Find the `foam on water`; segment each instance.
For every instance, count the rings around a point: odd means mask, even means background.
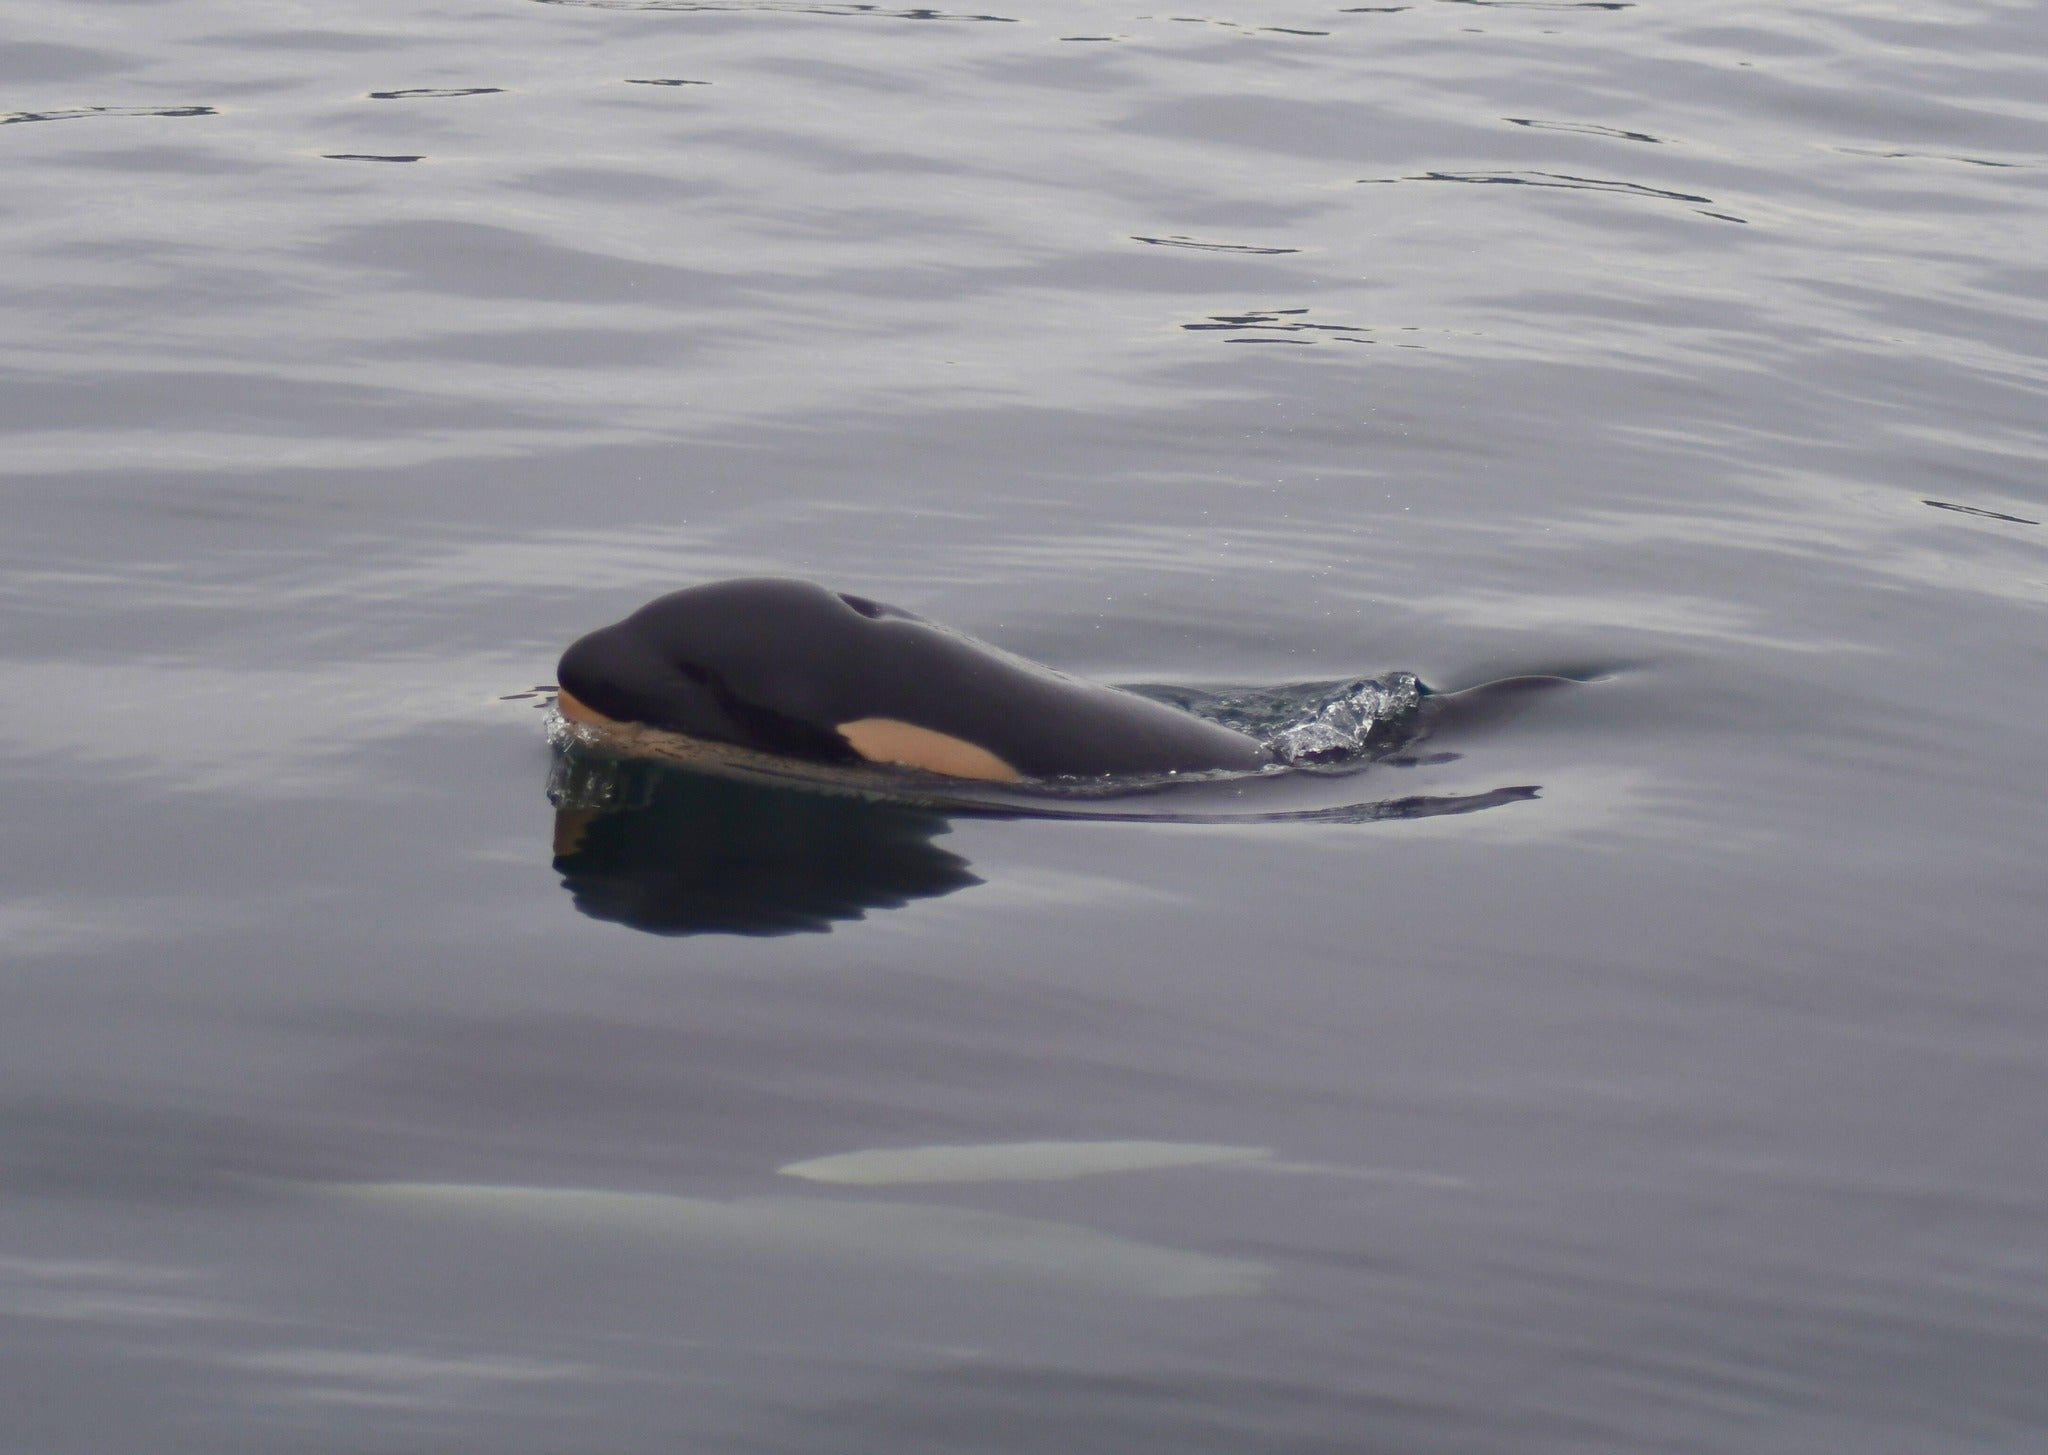
[[[1182,688],[1140,687],[1139,692],[1259,739],[1281,766],[1327,770],[1353,770],[1371,758],[1413,739],[1426,689],[1412,673],[1394,672],[1384,676],[1298,684],[1269,688],[1240,688],[1206,692]]]

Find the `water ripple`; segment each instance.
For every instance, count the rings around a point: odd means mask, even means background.
[[[1589,123],[1554,121],[1517,117],[1503,117],[1508,123],[1529,129],[1599,136],[1652,144],[1663,144],[1663,139],[1647,133]]]
[[[507,88],[491,86],[475,87],[439,88],[417,88],[369,92],[367,98],[381,100],[435,98],[453,98],[489,94],[502,94]]]
[[[1241,343],[1279,343],[1305,345],[1317,342],[1374,343],[1379,341],[1368,336],[1373,330],[1364,326],[1314,321],[1308,318],[1310,308],[1298,307],[1210,315],[1201,322],[1180,324],[1182,330],[1193,332],[1220,332],[1228,335],[1224,342]]]
[[[2038,526],[2043,522],[1984,508],[1926,498],[1922,503],[1938,509],[2008,523]]]
[[[1202,251],[1251,255],[1274,255],[1295,254],[1304,250],[1298,248],[1209,242],[1183,236],[1154,236],[1132,235],[1131,241],[1157,246],[1181,248]]]
[[[1234,31],[1243,34],[1274,34],[1313,37],[1325,37],[1331,35],[1329,31],[1290,27],[1250,25],[1231,20],[1200,16],[1171,16],[1165,18],[1173,23],[1202,25]]]
[[[1598,192],[1699,204],[1714,205],[1712,197],[1617,180],[1539,171],[1461,171],[1432,170],[1398,177],[1359,179],[1361,185],[1381,185],[1402,182],[1444,182],[1483,185],[1520,186],[1549,189]],[[1700,215],[1737,223],[1746,223],[1747,219],[1695,206]]]
[[[1383,677],[1207,692],[1183,688],[1149,687],[1136,690],[1259,740],[1287,767],[1353,771],[1372,758],[1412,743],[1426,690],[1412,673],[1394,672]]]
[[[926,21],[960,21],[1016,23],[1016,18],[992,14],[942,11],[926,7],[895,9],[869,4],[802,3],[798,0],[533,0],[537,3],[570,8],[679,13],[753,13],[811,15],[835,17],[878,18]]]
[[[1461,4],[1477,7],[1558,11],[1584,10],[1613,11],[1635,8],[1635,0],[1438,0],[1438,3]]]
[[[213,106],[193,105],[166,107],[106,106],[88,106],[35,111],[24,111],[0,115],[0,125],[79,119],[93,117],[143,117],[176,118],[219,115],[218,110]]]
[[[1983,157],[1954,154],[1893,149],[1887,150],[1848,146],[1837,148],[1844,154],[1892,160],[1925,160],[1947,162],[1994,169],[2028,170],[2040,165],[2035,163],[1995,160]]]

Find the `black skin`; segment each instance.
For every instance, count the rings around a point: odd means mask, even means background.
[[[583,704],[612,719],[816,762],[860,762],[836,725],[868,718],[895,719],[977,744],[1031,779],[1258,769],[1270,760],[1255,739],[1126,691],[1074,679],[894,608],[797,580],[740,578],[670,593],[572,644],[559,662],[558,683]]]

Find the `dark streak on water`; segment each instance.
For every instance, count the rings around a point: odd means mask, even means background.
[[[1016,23],[1016,17],[947,11],[930,8],[895,8],[865,4],[805,4],[798,0],[533,0],[541,4],[590,9],[706,14],[719,13],[783,14],[837,17]]]
[[[313,8],[18,0],[0,50],[0,1428],[7,1451],[1811,1455],[2036,1450],[2048,1425],[2048,11],[2019,3],[1275,3],[1180,13],[689,0],[387,0]],[[1312,771],[1017,805],[967,796],[917,805],[670,774],[568,787],[557,811],[540,682],[563,642],[690,581],[798,574],[901,604],[1074,672],[1214,687],[1415,673],[1461,705],[1356,771]],[[880,1148],[977,1145],[957,1181],[821,1182],[777,1169]]]
[[[1379,341],[1365,336],[1370,330],[1367,326],[1309,320],[1307,308],[1252,310],[1235,314],[1215,314],[1200,322],[1180,324],[1181,330],[1191,332],[1220,332],[1231,335],[1223,341],[1232,343],[1257,342],[1308,344],[1319,341],[1369,344]],[[1278,334],[1312,336],[1279,338]]]
[[[0,115],[0,125],[69,120],[96,117],[138,117],[177,118],[219,115],[216,107],[195,105],[167,107],[103,106],[73,107],[39,111],[25,111]]]
[[[1935,508],[2013,524],[2040,525],[2039,521],[1968,505],[1929,499],[1922,502]]]
[[[1603,192],[1694,203],[1713,203],[1710,197],[1656,188],[1637,183],[1556,173],[1501,173],[1433,171],[1399,178],[1360,179],[1365,183],[1384,183],[1400,181],[1451,182],[1484,185],[1520,186],[1566,190]],[[1741,218],[1702,209],[1700,214],[1728,221],[1743,222]]]
[[[1514,125],[1531,129],[1570,132],[1652,144],[1662,144],[1662,139],[1645,133],[1593,124],[1509,117],[1503,119]]]
[[[1131,240],[1155,246],[1176,247],[1200,251],[1270,256],[1298,253],[1301,249],[1203,241],[1187,237],[1157,237],[1134,235]]]
[[[1570,11],[1574,10],[1619,11],[1634,8],[1635,0],[1437,0],[1438,3],[1509,9]]]
[[[452,98],[491,94],[502,94],[506,88],[484,87],[436,88],[418,88],[384,91],[375,91],[368,93],[368,99],[382,100],[428,98]]]

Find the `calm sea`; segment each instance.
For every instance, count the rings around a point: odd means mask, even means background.
[[[1060,0],[997,11],[797,0],[369,0],[343,5],[13,0],[0,27],[0,806],[0,1443],[10,1455],[658,1455],[1836,1455],[2038,1451],[2048,1444],[2048,10],[2034,0],[1439,0],[1160,11]],[[1352,821],[1074,822],[964,817],[655,776],[590,851],[555,862],[550,753],[532,697],[566,642],[666,589],[753,572],[805,576],[901,605],[1062,668],[1111,681],[1264,687],[1408,671],[1442,692],[1521,674],[1571,677],[1344,780]]]

